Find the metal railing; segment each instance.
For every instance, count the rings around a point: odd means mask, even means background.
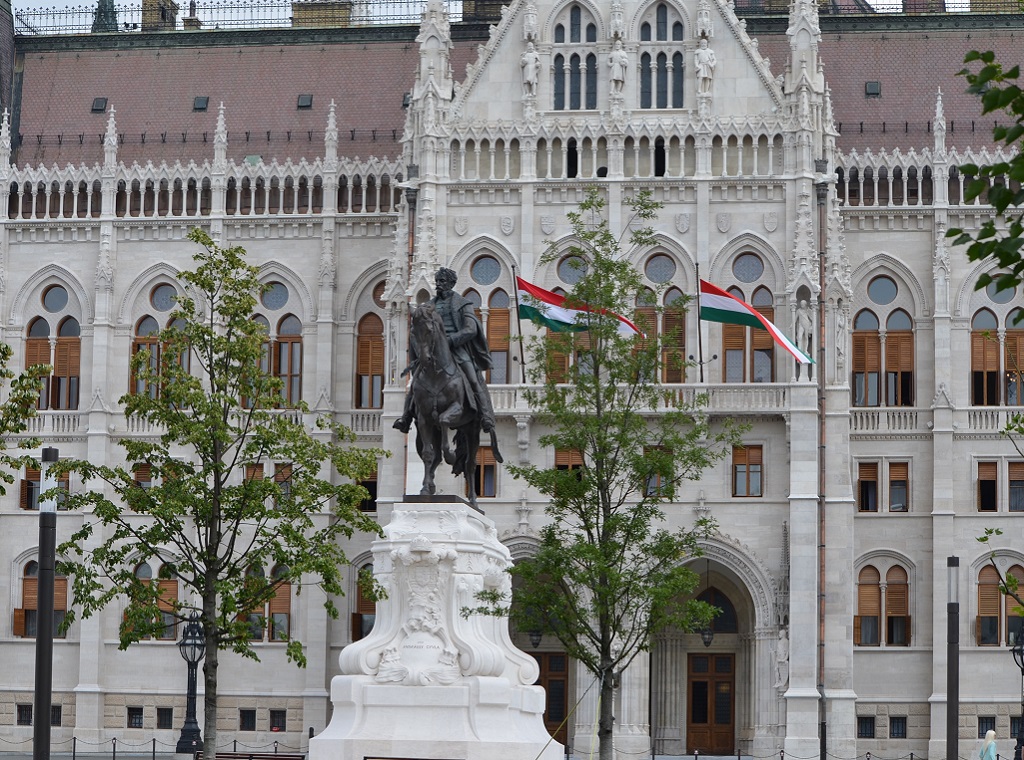
[[[169,15],[166,6],[143,9],[141,4],[115,4],[94,3],[78,6],[15,10],[15,32],[22,35],[108,33],[131,33],[193,29],[294,28],[400,25],[419,24],[427,0],[191,0],[179,0],[179,10],[174,16]],[[445,0],[451,22],[499,20],[502,3],[498,0]]]

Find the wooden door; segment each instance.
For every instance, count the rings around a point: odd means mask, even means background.
[[[707,755],[733,755],[735,743],[735,675],[734,670],[735,658],[733,654],[696,653],[688,655],[687,718],[687,754],[698,752]]]
[[[545,727],[553,738],[564,746],[567,742],[567,723],[569,675],[567,654],[560,652],[531,652],[532,656],[537,660],[540,667],[540,674],[536,683],[544,688],[547,695],[544,716]]]

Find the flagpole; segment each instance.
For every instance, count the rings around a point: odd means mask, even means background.
[[[702,340],[702,333],[700,315],[700,286],[699,263],[695,263],[696,281],[696,294],[697,311],[698,351],[699,380],[702,385],[704,382],[704,366]]]
[[[523,347],[523,338],[521,324],[521,319],[519,315],[518,278],[516,266],[513,264],[511,268],[513,275],[513,291],[515,295],[515,307],[517,318],[517,325],[519,336],[519,346],[521,374],[521,382],[525,384],[525,363]]]

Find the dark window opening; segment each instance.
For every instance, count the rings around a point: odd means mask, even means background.
[[[858,716],[857,721],[857,738],[875,738],[875,718],[872,716]]]
[[[193,111],[204,112],[208,110],[209,96],[195,96],[193,104]]]
[[[304,110],[312,109],[313,98],[313,94],[300,94],[297,98],[297,109]]]
[[[907,718],[890,716],[889,720],[890,726],[890,730],[889,734],[890,738],[907,738]]]
[[[157,707],[157,729],[173,729],[173,707]]]
[[[269,711],[270,719],[270,732],[281,732],[286,731],[287,711],[283,709],[275,710],[273,709]]]
[[[239,731],[256,731],[256,709],[239,709]]]

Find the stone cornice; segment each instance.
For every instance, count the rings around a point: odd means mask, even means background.
[[[948,13],[944,14],[885,14],[867,15],[843,14],[833,15],[823,14],[819,16],[819,26],[822,34],[898,32],[917,33],[921,32],[979,30],[990,32],[995,29],[1004,30],[1024,29],[1024,13],[990,14],[974,14]],[[747,20],[747,31],[752,37],[761,34],[773,34],[784,35],[789,25],[789,18],[787,14],[767,16],[738,12],[738,16]]]

